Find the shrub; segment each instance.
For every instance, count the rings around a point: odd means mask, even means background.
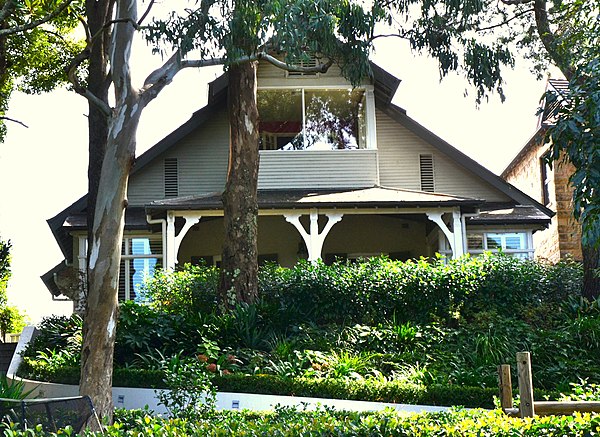
[[[143,435],[149,437],[164,437],[244,435],[249,436],[267,435],[304,436],[386,436],[395,437],[446,436],[476,437],[487,436],[568,436],[579,437],[595,435],[600,424],[600,415],[576,414],[572,416],[553,416],[522,419],[508,417],[498,410],[490,411],[457,409],[440,413],[403,414],[394,411],[364,412],[334,411],[330,409],[319,409],[315,411],[298,411],[294,409],[278,407],[273,412],[221,411],[193,421],[152,417],[143,412],[116,414],[117,422],[108,428],[103,435],[116,437],[121,436]],[[24,432],[13,429],[4,431],[9,436],[46,436],[41,427]],[[71,435],[67,430],[59,435]],[[85,435],[100,436],[99,432]]]

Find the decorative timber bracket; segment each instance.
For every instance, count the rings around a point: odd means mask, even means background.
[[[284,214],[286,221],[294,225],[302,237],[306,245],[308,252],[308,261],[315,262],[322,258],[322,250],[325,239],[332,228],[335,224],[342,220],[343,214],[326,214],[328,220],[325,226],[321,232],[319,232],[318,219],[318,213],[316,209],[310,210],[310,223],[309,232],[306,231],[300,220],[301,214]]]

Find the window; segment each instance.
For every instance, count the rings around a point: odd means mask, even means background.
[[[525,259],[532,258],[534,250],[531,246],[530,240],[528,232],[474,232],[467,234],[467,251],[472,254],[479,254],[485,251],[501,251],[509,255]]]
[[[315,90],[299,88],[297,89],[266,89],[258,91],[258,108],[261,122],[259,126],[262,150],[341,150],[366,148],[366,95],[363,89],[344,90],[340,89],[319,89]]]
[[[145,280],[153,275],[155,269],[159,266],[162,259],[162,238],[159,234],[155,236],[128,236],[124,237],[122,247],[122,256],[120,269],[119,288],[119,300],[135,300],[139,295],[140,290]]]

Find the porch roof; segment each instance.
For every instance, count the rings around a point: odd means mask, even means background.
[[[258,190],[258,203],[259,209],[293,209],[324,208],[402,208],[427,207],[450,207],[459,206],[475,208],[483,204],[484,200],[434,193],[383,187],[372,187],[368,188],[354,188],[330,190]],[[219,210],[223,209],[221,193],[210,193],[205,195],[181,197],[156,201],[146,206],[146,210],[150,213],[168,210]]]
[[[551,218],[537,208],[530,205],[517,205],[509,208],[501,208],[490,210],[484,210],[480,211],[479,215],[467,218],[467,223],[474,225],[500,225],[523,224],[535,224],[546,225],[551,222]]]

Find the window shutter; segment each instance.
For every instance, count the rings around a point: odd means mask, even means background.
[[[165,198],[173,197],[177,197],[179,195],[178,184],[178,162],[177,158],[166,158],[164,161],[164,180]]]
[[[434,175],[434,170],[433,155],[429,154],[419,154],[420,162],[421,191],[431,192],[435,192]]]

